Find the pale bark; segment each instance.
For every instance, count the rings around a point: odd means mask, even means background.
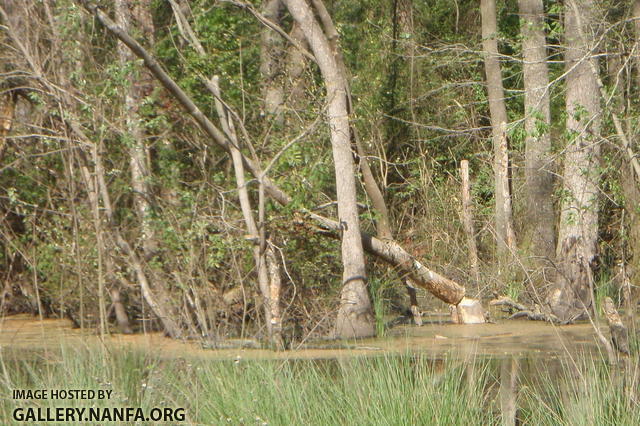
[[[494,151],[495,197],[495,228],[497,243],[497,255],[502,266],[506,265],[507,261],[516,248],[515,236],[512,219],[512,210],[509,183],[509,173],[508,144],[506,132],[506,127],[508,123],[500,65],[497,41],[497,26],[495,0],[481,0],[482,32],[485,69],[488,97],[492,128]]]
[[[357,206],[354,164],[350,146],[350,131],[346,88],[337,63],[327,39],[314,17],[310,7],[302,0],[284,0],[287,8],[304,33],[318,64],[325,83],[327,103],[327,113],[330,131],[335,171],[339,221],[341,225],[342,237],[343,286],[341,294],[341,302],[336,321],[335,335],[343,338],[354,337],[367,337],[375,334],[374,319],[370,300],[366,285],[366,272]]]
[[[362,233],[362,244],[366,250],[411,275],[417,284],[426,289],[445,302],[454,305],[458,304],[464,296],[465,289],[454,282],[430,270],[414,258],[397,244],[389,246],[386,242]],[[156,60],[138,43],[126,33],[121,30],[106,14],[89,2],[83,1],[84,6],[99,19],[102,24],[112,33],[127,45],[138,56],[143,59],[148,68],[158,80],[174,97],[193,118],[203,132],[207,134],[215,144],[226,151],[230,151],[229,143],[221,131],[204,115],[193,101],[167,74]],[[291,203],[291,197],[265,176],[263,182],[267,194],[274,200],[283,206]],[[314,220],[322,226],[335,231],[340,230],[340,224],[333,220],[314,214],[308,214]],[[243,156],[242,159],[246,170],[258,179],[262,174],[260,168],[251,160]]]
[[[562,320],[570,320],[592,310],[591,301],[592,272],[591,268],[597,254],[598,218],[598,198],[601,106],[596,73],[598,60],[591,56],[589,41],[582,34],[590,34],[586,26],[593,21],[593,0],[570,0],[565,10],[565,29],[566,39],[565,66],[568,71],[566,82],[567,131],[570,139],[565,150],[563,181],[564,196],[561,203],[561,211],[556,254],[558,269],[555,286],[548,298],[552,312]]]
[[[305,100],[305,79],[302,77],[307,65],[306,57],[301,50],[292,44],[287,50],[287,55],[285,68],[286,70],[286,86],[288,102],[293,109],[303,109],[307,104]],[[298,24],[294,22],[290,34],[290,38],[294,40],[299,45],[308,48],[303,32]]]
[[[525,145],[525,182],[524,200],[526,200],[526,210],[524,214],[525,241],[530,245],[530,253],[533,257],[533,262],[528,262],[536,270],[533,278],[535,284],[544,283],[546,274],[544,268],[551,266],[554,259],[555,241],[553,198],[553,178],[550,129],[551,122],[550,111],[549,83],[544,25],[545,16],[542,0],[519,0],[523,57],[525,125],[526,136]]]
[[[264,301],[263,305],[268,335],[275,348],[279,350],[284,349],[281,332],[280,297],[281,281],[279,267],[271,245],[265,240],[264,224],[263,217],[260,218],[260,225],[256,224],[244,174],[244,167],[238,138],[232,121],[222,103],[222,99],[217,76],[214,76],[207,86],[215,98],[215,107],[223,130],[231,142],[230,147],[241,209],[248,233],[249,239],[253,244],[253,255],[258,278],[258,285]],[[260,215],[263,216],[264,206],[260,205]]]
[[[356,149],[357,157],[362,175],[364,189],[372,203],[376,216],[376,229],[377,237],[383,240],[393,240],[393,234],[388,209],[382,192],[376,181],[369,164],[368,158],[355,126],[351,126],[351,136]],[[339,34],[322,0],[313,0],[311,1],[320,20],[339,70],[347,95],[348,109],[349,113],[353,112],[353,104],[350,87],[350,79],[339,44]],[[409,296],[411,314],[416,325],[423,325],[417,299],[416,284],[408,277],[403,280]]]
[[[264,99],[264,109],[267,116],[273,118],[277,123],[282,124],[282,108],[284,101],[284,93],[282,83],[282,76],[283,68],[282,59],[284,48],[284,44],[281,36],[267,27],[264,27],[261,34],[260,71],[262,79],[262,91]],[[279,26],[282,15],[282,0],[263,0],[262,15],[270,21]]]
[[[469,164],[468,160],[462,160],[460,170],[462,185],[461,191],[462,195],[462,218],[463,226],[467,239],[467,246],[469,254],[469,265],[476,284],[479,282],[479,275],[478,256],[473,219],[472,202],[471,197],[469,177]]]
[[[128,89],[125,94],[123,115],[128,133],[127,140],[130,158],[131,185],[133,192],[133,200],[136,212],[141,225],[141,241],[145,256],[150,257],[157,249],[157,244],[154,240],[154,235],[150,219],[151,209],[151,189],[149,183],[150,176],[148,160],[148,148],[145,142],[145,133],[142,126],[142,117],[137,113],[148,89],[147,84],[149,80],[148,73],[145,68],[136,70],[141,74],[136,77],[135,72],[130,72],[126,77],[128,84]],[[117,0],[116,5],[116,23],[125,31],[129,32],[134,20],[147,38],[153,37],[153,29],[148,0],[139,0],[134,4],[125,0]],[[135,55],[122,42],[118,42],[117,49],[120,62],[123,67],[131,66],[135,59]]]

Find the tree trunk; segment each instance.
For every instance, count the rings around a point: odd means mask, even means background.
[[[640,282],[640,211],[637,207],[640,203],[640,174],[634,175],[634,166],[631,164],[623,164],[622,187],[625,198],[625,210],[627,213],[628,221],[629,239],[628,243],[630,260],[629,261],[630,267],[628,272],[629,278],[632,282],[636,283]],[[635,57],[636,79],[636,97],[640,89],[640,0],[635,0],[633,8],[633,12],[635,32],[636,58]],[[638,292],[636,287],[634,292],[629,292],[630,300],[626,301],[630,304],[636,299]],[[640,145],[637,142],[638,136],[630,138],[636,141],[632,149],[636,154]],[[627,312],[628,316],[632,312]],[[637,155],[634,159],[638,160]]]
[[[327,112],[330,130],[336,180],[339,221],[341,225],[342,241],[343,285],[335,332],[337,337],[345,338],[356,337],[367,337],[375,334],[374,319],[370,300],[366,285],[366,275],[364,257],[357,206],[354,166],[350,145],[350,132],[346,88],[328,40],[314,17],[313,13],[304,0],[285,0],[287,8],[304,33],[320,68],[325,83],[327,102]]]
[[[482,32],[485,70],[491,119],[494,150],[495,197],[495,223],[497,243],[497,251],[498,259],[501,265],[501,270],[505,267],[510,256],[514,252],[516,247],[515,236],[512,221],[512,210],[509,183],[509,173],[508,144],[506,132],[506,126],[508,122],[500,67],[497,40],[497,25],[495,0],[481,0]]]
[[[142,124],[142,117],[137,113],[144,97],[150,93],[149,83],[150,77],[146,68],[136,69],[140,75],[136,77],[136,72],[129,72],[127,76],[128,88],[124,100],[124,117],[128,134],[126,138],[126,144],[129,150],[130,158],[131,184],[135,209],[141,224],[141,240],[144,253],[147,258],[151,257],[157,249],[150,220],[151,207],[150,200],[152,199],[149,181],[150,176],[148,160],[148,149],[145,142],[145,136]],[[153,34],[153,27],[148,0],[140,0],[134,4],[125,0],[117,0],[116,5],[116,23],[126,31],[129,31],[134,20],[138,23],[141,31],[146,38],[151,38]],[[122,42],[118,42],[117,48],[120,62],[123,69],[131,65],[135,59],[135,55]]]
[[[260,223],[256,224],[244,174],[245,173],[240,145],[233,123],[223,105],[217,76],[214,76],[207,86],[214,96],[216,110],[223,130],[232,143],[230,147],[241,209],[249,237],[253,244],[253,254],[258,280],[259,289],[263,297],[265,321],[269,338],[275,349],[280,350],[284,349],[281,331],[280,301],[279,297],[281,284],[279,267],[271,246],[266,240],[263,217],[260,217]],[[260,216],[264,216],[264,207],[262,202],[260,206]]]
[[[306,85],[303,77],[303,73],[307,66],[307,62],[304,54],[296,46],[290,45],[287,50],[286,67],[286,82],[287,96],[289,107],[295,110],[307,108],[308,103],[305,98],[305,93]],[[294,22],[289,36],[305,49],[308,48],[304,35],[298,24]]]
[[[524,199],[527,205],[524,215],[525,240],[530,246],[532,261],[526,262],[534,268],[533,284],[542,284],[548,279],[546,269],[552,265],[554,260],[555,240],[553,201],[553,178],[550,130],[550,108],[549,83],[544,25],[545,16],[542,0],[519,0],[523,56],[525,127],[526,134],[525,147],[525,184]]]
[[[264,104],[264,109],[267,116],[276,120],[276,123],[282,124],[282,106],[284,102],[284,96],[281,76],[283,71],[282,59],[284,48],[282,37],[266,26],[262,30],[261,37],[260,70],[262,77]],[[264,0],[262,11],[263,16],[275,24],[280,25],[282,9],[282,0]]]
[[[570,320],[588,312],[592,312],[591,299],[592,272],[591,268],[597,253],[598,221],[598,197],[600,142],[600,96],[597,83],[597,59],[591,57],[590,44],[581,34],[590,34],[586,27],[593,21],[593,0],[569,0],[565,12],[565,34],[567,47],[565,52],[566,86],[567,131],[569,139],[565,152],[563,194],[556,257],[558,261],[558,271],[554,288],[549,296],[549,302],[553,313],[562,320]]]
[[[469,255],[469,264],[476,286],[479,282],[480,277],[479,275],[478,256],[475,233],[473,222],[472,202],[471,198],[469,176],[469,164],[468,160],[462,160],[460,171],[462,183],[462,219],[463,225],[467,239],[467,243]]]

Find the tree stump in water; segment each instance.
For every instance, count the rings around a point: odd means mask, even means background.
[[[456,324],[479,324],[486,323],[485,312],[479,300],[464,297],[457,305],[451,305],[450,307],[452,323]]]

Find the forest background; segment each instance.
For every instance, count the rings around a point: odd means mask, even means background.
[[[635,308],[640,259],[638,124],[640,1],[542,0],[473,1],[267,0],[263,2],[154,0],[123,1],[0,1],[0,97],[0,273],[3,279],[0,312],[70,317],[78,326],[125,332],[161,329],[173,337],[200,336],[210,339],[256,336],[280,348],[314,336],[359,337],[382,333],[391,314],[420,320],[420,311],[459,304],[464,296],[484,300],[503,294],[532,306],[563,322],[577,320],[608,295],[629,311]],[[417,299],[415,287],[424,287],[446,303],[431,297]]]

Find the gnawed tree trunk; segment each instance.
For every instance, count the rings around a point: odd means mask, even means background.
[[[343,285],[341,295],[341,302],[336,321],[335,335],[342,338],[374,336],[375,332],[373,312],[366,284],[366,273],[357,206],[354,165],[350,147],[350,131],[346,87],[328,40],[315,18],[311,9],[304,0],[285,0],[286,5],[293,18],[300,26],[315,57],[323,77],[326,89],[327,109],[336,178],[338,212],[342,236]]]
[[[449,304],[456,305],[460,303],[464,297],[465,289],[456,283],[430,270],[395,243],[389,243],[361,232],[363,248],[372,254],[397,267],[405,273],[410,274],[413,280],[420,286],[426,289],[440,299]],[[113,34],[131,48],[134,53],[144,60],[145,64],[158,80],[174,97],[193,118],[204,133],[208,135],[214,143],[226,151],[230,153],[230,144],[221,131],[204,115],[193,101],[171,78],[162,68],[160,64],[138,43],[126,33],[121,30],[107,15],[90,2],[83,0],[82,2],[86,9],[96,16],[103,25]],[[264,185],[265,192],[274,200],[284,206],[291,204],[291,197],[265,176],[262,180]],[[339,222],[303,210],[302,213],[307,214],[324,229],[329,229],[337,233],[342,228]],[[263,173],[257,164],[243,155],[242,159],[246,170],[258,179]]]
[[[129,150],[130,160],[131,184],[135,209],[141,225],[141,241],[145,257],[150,258],[157,249],[157,243],[155,239],[150,219],[151,209],[151,190],[149,182],[150,176],[148,160],[148,149],[145,142],[145,134],[142,123],[143,119],[138,112],[143,100],[150,92],[149,75],[146,69],[133,66],[133,70],[127,74],[126,78],[128,87],[124,98],[124,109],[123,114],[128,133],[125,138],[126,144]],[[125,0],[117,0],[116,5],[116,23],[128,33],[134,20],[145,38],[153,39],[153,25],[150,13],[149,0],[139,0],[135,3]],[[135,56],[122,42],[118,42],[117,49],[121,66],[126,69],[134,64]]]
[[[524,214],[524,245],[529,245],[529,252],[532,258],[527,264],[534,269],[533,284],[538,287],[551,278],[547,272],[554,261],[555,239],[553,200],[553,178],[550,130],[551,119],[550,114],[550,103],[545,31],[545,14],[542,0],[519,0],[523,56],[525,127],[526,134],[525,147],[525,189],[523,198],[526,202],[526,210]]]
[[[509,171],[508,145],[506,127],[508,123],[500,65],[497,41],[497,25],[495,0],[481,0],[482,32],[485,69],[488,97],[492,128],[494,151],[495,197],[495,228],[497,243],[497,254],[501,270],[505,268],[510,257],[516,248],[516,242],[512,219],[512,208],[509,184]]]
[[[590,42],[580,34],[591,34],[587,27],[593,20],[594,4],[592,0],[570,0],[565,9],[565,30],[566,38],[565,67],[568,72],[566,79],[566,99],[568,144],[565,150],[563,192],[556,257],[558,268],[554,289],[549,295],[549,302],[552,312],[563,321],[592,312],[591,299],[592,272],[591,268],[597,253],[598,219],[598,197],[600,142],[600,124],[601,106],[596,74],[597,62],[589,48]]]

